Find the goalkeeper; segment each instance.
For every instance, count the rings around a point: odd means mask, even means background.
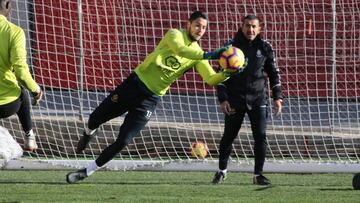
[[[0,118],[6,118],[16,113],[21,123],[23,129],[25,133],[24,150],[33,151],[37,149],[37,146],[35,138],[35,134],[32,129],[32,122],[30,112],[30,103],[28,93],[22,86],[23,86],[31,92],[35,102],[38,102],[42,97],[43,93],[38,85],[31,76],[26,60],[25,35],[23,30],[19,27],[13,24],[7,20],[11,10],[11,0],[0,0],[0,45],[1,43],[0,53]]]
[[[91,114],[88,121],[87,127],[77,145],[77,152],[80,153],[87,147],[97,128],[102,124],[127,112],[127,114],[121,127],[116,141],[103,150],[99,157],[86,168],[67,174],[66,179],[68,183],[74,183],[87,177],[108,162],[128,144],[140,131],[150,119],[161,96],[163,96],[175,80],[185,74],[189,69],[194,68],[208,84],[213,86],[226,80],[233,73],[223,72],[216,73],[209,64],[208,60],[213,60],[218,59],[220,55],[226,48],[220,48],[212,52],[204,52],[200,47],[198,42],[205,33],[207,26],[207,16],[198,10],[190,15],[186,30],[174,29],[170,29],[159,43],[153,52],[145,58],[144,62],[137,66],[134,72],[106,98],[102,102]]]

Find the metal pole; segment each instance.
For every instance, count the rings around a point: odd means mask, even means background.
[[[82,21],[83,14],[82,9],[82,0],[77,0],[78,15],[79,23],[78,30],[79,28],[78,37],[78,46],[79,50],[78,55],[79,68],[78,81],[79,103],[79,119],[82,121],[84,121],[83,109],[83,79],[84,75],[83,71],[84,67],[83,62],[84,55],[83,50],[83,41],[82,36],[83,32],[82,27],[83,22]]]
[[[335,109],[336,85],[336,0],[332,0],[332,44],[332,73],[331,90],[332,106],[331,111],[332,109],[331,115],[332,119],[331,120],[330,126],[331,132],[332,133],[334,129],[335,119]]]

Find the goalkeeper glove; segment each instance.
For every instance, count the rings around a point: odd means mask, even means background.
[[[220,48],[219,48],[212,52],[204,52],[203,57],[203,59],[212,60],[219,59],[222,52],[226,50],[227,48],[228,50],[228,46]]]
[[[248,59],[246,58],[244,63],[242,67],[238,67],[237,69],[223,69],[222,73],[227,77],[230,77],[239,73],[243,72],[243,71],[246,67],[248,63]],[[219,69],[221,69],[220,66]]]
[[[42,98],[44,93],[42,89],[40,88],[36,91],[31,93],[33,97],[32,104],[34,106],[36,106]]]
[[[225,77],[230,77],[239,73],[242,72],[243,69],[226,69],[221,72],[223,73]]]

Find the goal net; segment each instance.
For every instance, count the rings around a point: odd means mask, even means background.
[[[359,169],[360,143],[360,23],[360,4],[358,0],[308,0],[304,1],[282,0],[201,0],[197,1],[161,0],[92,0],[64,1],[19,0],[13,2],[13,10],[10,20],[24,29],[27,39],[28,62],[37,82],[45,88],[45,99],[37,106],[31,108],[39,147],[36,153],[24,153],[23,159],[30,163],[38,162],[75,167],[80,167],[97,157],[102,150],[116,139],[123,117],[117,118],[103,125],[89,148],[80,154],[75,153],[76,144],[84,129],[88,116],[107,95],[130,74],[133,70],[154,48],[169,28],[185,28],[189,15],[197,9],[207,13],[209,20],[208,30],[200,43],[204,50],[212,50],[222,46],[240,28],[242,17],[247,14],[257,14],[263,21],[262,36],[273,45],[281,75],[284,104],[283,112],[278,118],[273,115],[273,107],[270,101],[267,136],[268,147],[265,171],[308,171],[353,171]],[[172,85],[170,90],[161,100],[152,119],[136,138],[109,163],[108,167],[116,169],[164,169],[187,170],[191,169],[212,170],[217,168],[218,148],[223,131],[223,115],[220,111],[214,88],[206,85],[195,71],[189,71]],[[231,170],[253,170],[253,140],[249,121],[247,117],[234,143],[231,158]],[[19,143],[23,144],[23,134],[16,116],[0,120],[0,125],[6,127]],[[190,144],[199,141],[206,142],[210,152],[204,160],[198,160],[190,155]],[[212,62],[213,67],[217,66],[217,62]]]

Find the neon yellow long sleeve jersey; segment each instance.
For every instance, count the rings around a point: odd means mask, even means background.
[[[30,73],[29,68],[26,61],[26,50],[25,35],[23,30],[19,27],[12,23],[7,20],[5,16],[0,15],[0,105],[7,104],[19,98],[21,92],[20,85],[21,84],[31,92],[36,92],[40,88],[36,82],[33,79]]]
[[[143,83],[154,93],[160,96],[164,95],[174,81],[191,68],[194,68],[208,84],[213,86],[226,80],[227,78],[224,74],[215,72],[207,60],[203,60],[203,56],[204,52],[196,41],[191,41],[186,31],[184,30],[170,29],[159,43],[153,52],[146,57],[143,63],[136,67],[135,72]]]

